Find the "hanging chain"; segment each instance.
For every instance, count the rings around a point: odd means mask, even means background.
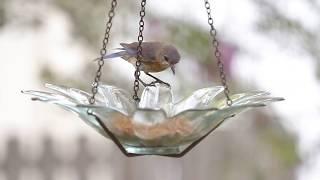
[[[139,26],[138,44],[137,49],[137,54],[136,69],[134,75],[135,78],[134,83],[134,92],[133,99],[137,102],[141,101],[138,95],[139,87],[140,74],[141,74],[140,70],[142,55],[142,44],[144,37],[143,39],[144,22],[145,12],[146,0],[142,0],[141,3],[140,17]]]
[[[98,88],[102,73],[102,68],[104,64],[104,60],[103,59],[107,52],[107,50],[106,48],[109,41],[110,33],[110,31],[112,27],[112,22],[113,18],[115,15],[115,9],[117,5],[117,0],[112,0],[111,7],[111,8],[108,13],[108,20],[106,24],[106,29],[102,43],[103,45],[101,50],[100,51],[100,57],[98,61],[98,69],[95,76],[94,81],[92,85],[92,95],[89,101],[90,104],[94,104],[96,100],[95,101],[95,97],[98,91]]]
[[[219,43],[217,39],[217,31],[213,24],[213,19],[211,15],[211,11],[210,4],[208,0],[204,0],[205,2],[205,7],[207,12],[208,18],[208,23],[210,26],[210,34],[212,38],[212,43],[215,50],[214,54],[217,60],[217,63],[219,70],[221,82],[224,87],[224,93],[226,97],[226,102],[228,106],[230,106],[232,105],[232,101],[229,94],[230,92],[227,82],[226,75],[224,69],[224,65],[221,59],[221,55],[222,55],[219,49]]]

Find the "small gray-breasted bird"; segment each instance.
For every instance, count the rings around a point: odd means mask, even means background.
[[[149,76],[155,79],[157,81],[147,84],[140,79],[138,79],[144,86],[153,85],[156,83],[160,83],[165,84],[170,87],[170,84],[167,83],[148,73],[160,72],[170,67],[174,75],[175,73],[175,66],[180,60],[180,54],[174,46],[165,43],[159,42],[143,42],[141,46],[142,46],[142,52],[141,65],[139,69]],[[125,43],[119,43],[123,48],[116,48],[121,51],[110,54],[104,56],[103,58],[104,60],[119,57],[127,61],[136,67],[137,57],[138,49],[137,51],[138,42],[134,42],[129,44]]]
[[[170,45],[160,42],[142,42],[142,52],[141,65],[140,70],[146,73],[160,72],[170,67],[173,73],[175,74],[175,66],[180,60],[180,54],[174,46]],[[129,44],[125,43],[119,43],[123,48],[118,48],[119,52],[114,53],[104,56],[104,59],[108,59],[113,58],[120,57],[135,66],[136,66],[137,56],[137,50],[138,42],[134,42]]]

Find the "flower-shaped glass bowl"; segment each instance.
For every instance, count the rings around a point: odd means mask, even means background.
[[[234,116],[239,113],[250,108],[264,106],[269,102],[281,101],[284,98],[270,97],[269,93],[258,91],[232,95],[231,98],[233,102],[232,106],[227,106],[225,97],[221,95],[225,88],[219,86],[201,89],[194,92],[189,97],[177,102],[173,102],[173,95],[171,89],[163,85],[149,86],[144,89],[139,103],[134,102],[129,94],[125,91],[114,86],[104,85],[99,85],[95,104],[90,104],[89,101],[91,94],[78,89],[46,84],[46,87],[54,91],[53,93],[37,91],[23,91],[23,93],[33,95],[32,99],[50,103],[54,103],[67,110],[78,114],[80,118],[104,136],[113,140],[126,155],[154,155],[181,156],[188,151],[227,119]]]

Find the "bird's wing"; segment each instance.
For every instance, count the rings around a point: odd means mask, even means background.
[[[143,60],[152,61],[156,61],[157,59],[156,57],[158,53],[157,51],[161,48],[161,43],[157,42],[143,42],[142,45],[142,52]],[[129,44],[125,43],[120,43],[120,44],[128,53],[128,54],[137,56],[137,50],[138,42],[134,42]]]
[[[125,43],[121,43],[119,44],[123,47],[121,48],[116,48],[116,50],[121,50],[119,51],[114,53],[108,54],[104,56],[104,59],[110,59],[119,57],[123,58],[127,60],[128,58],[136,56],[136,50],[133,49],[126,45],[130,45]]]
[[[136,42],[134,43],[129,43],[131,44],[125,43],[120,43],[120,44],[123,48],[124,50],[128,52],[128,54],[136,55],[137,53],[137,49],[138,43]]]

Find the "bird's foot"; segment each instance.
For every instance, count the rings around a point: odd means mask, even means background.
[[[150,86],[150,85],[146,83],[139,78],[140,79],[138,79],[141,84],[145,87]]]
[[[170,84],[160,80],[155,80],[157,81],[154,81],[148,84],[150,86],[155,86],[157,83],[166,85],[168,88],[171,88],[171,85]]]
[[[138,79],[141,84],[145,87],[151,86],[155,86],[156,82],[146,83],[140,79]]]
[[[157,83],[166,85],[168,88],[171,88],[171,85],[170,84],[163,81],[156,77],[152,75],[147,72],[145,72],[146,74],[147,75],[153,78],[154,79],[156,80],[152,82],[148,85],[152,86],[156,86],[154,85],[157,84]]]
[[[167,86],[169,88],[171,88],[171,85],[170,84],[163,81],[159,79],[156,80],[150,83],[146,83],[140,79],[138,79],[141,84],[145,87],[152,86],[156,86],[156,84],[163,84]]]

